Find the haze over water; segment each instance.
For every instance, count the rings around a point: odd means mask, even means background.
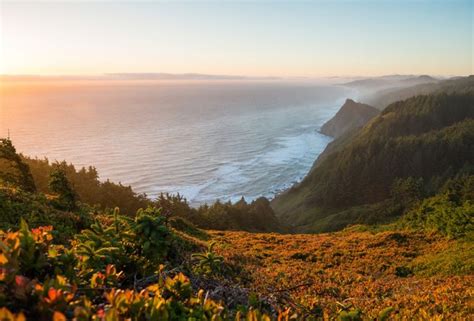
[[[113,81],[92,81],[27,84],[1,88],[0,134],[5,137],[8,127],[17,150],[29,156],[47,157],[51,160],[65,160],[79,166],[96,166],[101,178],[132,185],[135,190],[154,197],[160,192],[181,193],[194,205],[221,200],[236,200],[243,196],[249,200],[262,196],[270,197],[299,180],[308,172],[316,158],[330,141],[329,137],[320,134],[316,131],[327,120],[334,115],[346,98],[355,93],[344,87],[311,84],[306,82],[261,81],[228,82],[218,81],[193,83],[138,81],[131,82]]]

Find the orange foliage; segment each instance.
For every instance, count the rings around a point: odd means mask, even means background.
[[[367,232],[344,232],[314,235],[257,234],[242,232],[211,232],[213,239],[217,241],[216,252],[225,257],[227,262],[243,268],[242,278],[247,278],[246,285],[256,293],[271,298],[282,307],[292,306],[308,316],[318,314],[322,317],[338,314],[341,310],[360,309],[363,313],[364,318],[376,318],[383,309],[390,307],[395,309],[391,316],[402,319],[412,319],[415,315],[424,318],[465,319],[469,316],[468,303],[473,294],[474,276],[443,276],[423,277],[411,274],[409,267],[414,258],[448,248],[454,242],[433,234],[406,232],[386,232],[375,234]]]

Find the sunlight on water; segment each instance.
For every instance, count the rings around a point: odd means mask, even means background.
[[[144,192],[153,197],[160,192],[179,192],[188,198],[192,204],[221,200],[236,200],[242,196],[252,199],[262,195],[270,197],[276,192],[301,179],[331,139],[316,132],[320,126],[336,112],[346,97],[354,93],[345,88],[304,83],[264,82],[224,82],[190,83],[138,82],[127,83],[117,81],[113,82],[46,83],[4,86],[1,94],[0,135],[5,136],[8,128],[18,151],[30,156],[47,157],[51,160],[66,160],[80,166],[96,165],[102,178],[129,184],[138,192]]]

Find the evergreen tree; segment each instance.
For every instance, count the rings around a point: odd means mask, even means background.
[[[60,208],[70,211],[77,209],[76,201],[77,197],[75,192],[72,187],[66,175],[65,170],[63,166],[57,165],[50,175],[49,185],[50,191],[58,195],[58,201],[57,203]]]
[[[6,138],[7,139],[0,139],[0,160],[3,160],[9,163],[12,163],[17,170],[17,176],[9,170],[5,171],[0,171],[0,179],[9,183],[12,183],[20,187],[24,190],[30,192],[36,192],[36,187],[29,166],[25,163],[23,161],[21,157],[17,152],[10,139]]]

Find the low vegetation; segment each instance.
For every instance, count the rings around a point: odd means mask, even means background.
[[[474,281],[474,249],[471,243],[460,240],[450,240],[436,233],[421,231],[359,231],[353,228],[344,231],[330,234],[308,235],[256,234],[241,232],[212,232],[213,239],[217,241],[216,251],[232,264],[239,264],[247,280],[246,286],[260,297],[262,306],[269,304],[292,307],[299,312],[299,318],[355,320],[380,320],[383,313],[389,314],[388,320],[411,320],[415,319],[432,320],[457,320],[468,319],[470,314],[467,307],[473,294],[471,285]]]
[[[164,265],[158,264],[167,262],[175,245],[166,242],[167,237],[173,237],[173,233],[160,223],[161,216],[155,216],[151,213],[141,213],[134,224],[124,227],[122,218],[115,215],[113,223],[109,226],[105,227],[98,223],[77,236],[77,243],[73,241],[69,246],[56,245],[51,233],[52,227],[48,226],[30,230],[23,220],[19,231],[0,233],[0,246],[2,251],[0,255],[1,272],[0,277],[0,316],[1,320],[64,320],[68,319],[81,320],[222,320],[230,318],[240,319],[242,313],[247,320],[268,320],[268,318],[253,310],[231,312],[226,310],[222,304],[208,298],[204,290],[194,292],[189,278],[178,272],[168,276]],[[147,243],[153,241],[153,232],[166,233],[165,243],[160,243],[158,252],[147,251]],[[151,233],[136,242],[130,242],[131,238],[135,239],[142,227]],[[131,269],[128,274],[117,268]],[[144,272],[152,273],[148,277],[144,277]]]
[[[449,181],[442,194],[419,203],[420,182],[413,179],[396,182],[397,198],[405,204],[417,204],[409,214],[388,226],[354,226],[341,232],[319,235],[202,231],[182,217],[165,215],[164,209],[153,207],[138,210],[135,216],[121,215],[118,208],[108,212],[101,212],[78,202],[72,207],[63,207],[61,194],[74,194],[64,177],[60,175],[56,193],[48,197],[40,193],[25,192],[20,188],[2,187],[2,195],[10,195],[7,202],[1,202],[4,212],[14,214],[5,216],[4,231],[0,233],[0,305],[5,307],[0,312],[1,320],[20,320],[24,317],[36,320],[143,320],[269,320],[273,319],[324,320],[368,320],[409,319],[416,316],[422,319],[465,319],[470,315],[466,307],[472,295],[471,285],[474,280],[474,249],[472,245],[470,223],[455,216],[438,214],[458,206],[467,207],[472,197],[472,176]],[[34,220],[41,209],[43,221]],[[31,221],[35,228],[30,228],[24,219]]]
[[[37,320],[122,320],[128,318],[154,320],[269,320],[273,318],[308,320],[338,319],[342,320],[423,318],[466,319],[470,315],[466,307],[471,297],[474,268],[474,249],[468,238],[450,239],[439,233],[421,230],[378,230],[355,227],[337,233],[316,235],[233,232],[214,231],[201,233],[208,236],[207,243],[187,232],[192,226],[180,230],[169,227],[159,209],[149,208],[138,212],[135,218],[120,215],[118,209],[108,215],[99,214],[89,228],[80,230],[66,243],[55,238],[52,225],[31,229],[22,219],[19,230],[0,232],[0,304],[7,308],[0,311],[1,320],[21,320],[22,316]]]

